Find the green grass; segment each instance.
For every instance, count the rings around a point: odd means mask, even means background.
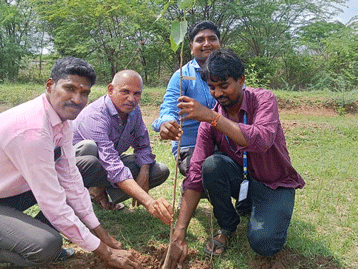
[[[293,165],[306,181],[306,186],[301,190],[297,190],[296,197],[295,209],[288,235],[287,247],[311,261],[311,265],[304,268],[319,268],[314,262],[316,256],[330,257],[343,268],[358,268],[358,211],[357,207],[358,193],[358,150],[358,114],[329,115],[325,116],[313,115],[296,111],[281,113],[280,118],[284,127],[288,148]],[[109,231],[127,247],[142,250],[149,244],[156,244],[167,245],[169,238],[169,228],[149,215],[144,208],[140,207],[130,211],[113,212],[103,211],[95,207],[95,211],[101,222]],[[202,249],[206,239],[219,228],[213,218],[210,204],[206,201],[201,201],[197,210],[189,226],[187,240],[189,247],[197,251],[199,259],[206,259]],[[244,218],[238,229],[237,236],[230,242],[230,247],[224,256],[213,259],[214,268],[251,268],[250,263],[255,257],[255,253],[250,249],[246,236],[246,229],[247,219]],[[148,129],[157,161],[168,164],[171,172],[169,179],[159,188],[151,190],[150,194],[156,198],[163,196],[170,202],[172,201],[173,180],[175,169],[175,161],[171,153],[170,141],[161,141],[148,122]],[[44,91],[44,86],[28,84],[21,85],[1,84],[0,89],[0,103],[14,105],[28,100]],[[274,91],[278,98],[299,104],[302,100],[318,106],[331,98],[332,92],[286,92]],[[141,105],[143,110],[151,111],[159,108],[165,88],[145,88]],[[106,92],[106,86],[97,86],[92,89],[90,100],[94,100]],[[179,175],[177,184],[181,184],[183,177]],[[177,202],[179,197],[179,186],[177,186]],[[131,200],[124,203],[130,208]],[[291,268],[302,268],[295,264]]]
[[[20,104],[36,97],[45,92],[45,85],[30,83],[24,84],[4,83],[0,84],[0,104],[10,106],[14,106]],[[162,98],[165,92],[165,88],[150,88],[144,87],[141,101],[141,105],[153,105],[158,106],[162,103]],[[91,89],[91,93],[89,99],[89,103],[97,99],[101,96],[107,93],[107,85],[94,85]]]

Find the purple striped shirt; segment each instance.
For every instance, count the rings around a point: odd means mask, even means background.
[[[133,147],[137,165],[141,166],[145,164],[150,164],[154,162],[155,156],[151,150],[148,131],[143,121],[141,111],[138,105],[129,115],[126,123],[124,126],[118,113],[109,96],[105,95],[87,106],[82,111],[73,122],[73,145],[85,139],[93,140],[97,144],[99,152],[99,158],[102,165],[108,174],[108,181],[114,185],[127,179],[133,178],[129,168],[124,165],[120,158],[121,154],[129,149],[129,147]]]
[[[249,145],[245,147],[240,146],[226,138],[224,134],[206,122],[202,122],[199,127],[195,150],[192,157],[188,174],[184,182],[184,188],[203,192],[201,172],[201,167],[206,158],[213,154],[215,145],[217,145],[220,151],[234,160],[241,166],[243,165],[243,151],[247,151],[248,155],[248,173],[253,177],[272,189],[280,187],[295,188],[302,188],[305,184],[302,178],[295,170],[292,166],[287,148],[283,131],[279,118],[277,100],[272,92],[261,88],[257,89],[246,87],[244,90],[244,94],[239,116],[239,120],[238,124],[242,133]],[[213,109],[225,117],[230,118],[223,108],[218,103]],[[245,110],[247,114],[247,125],[243,124],[243,116]]]

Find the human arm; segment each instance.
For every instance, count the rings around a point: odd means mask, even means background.
[[[174,211],[171,205],[162,197],[156,200],[154,199],[146,192],[140,187],[134,179],[130,179],[117,183],[118,187],[122,189],[125,193],[139,201],[148,211],[152,216],[159,219],[168,226],[173,220]]]
[[[234,141],[241,146],[247,146],[248,144],[240,129],[239,125],[235,122],[227,118],[222,116],[218,116],[219,113],[204,106],[199,103],[194,99],[186,96],[183,96],[178,99],[179,104],[177,105],[180,110],[178,114],[183,115],[182,120],[191,119],[198,120],[196,121],[211,123],[216,117],[217,121],[216,128],[221,132],[225,134],[229,138]]]
[[[182,266],[184,262],[188,255],[188,248],[187,244],[185,240],[186,232],[192,216],[199,202],[201,195],[201,193],[190,189],[186,189],[183,194],[183,198],[177,222],[175,227],[175,231],[174,231],[170,249],[171,251],[166,255],[169,255],[169,268],[176,268],[177,265]]]
[[[136,179],[137,184],[146,192],[148,193],[149,191],[149,173],[150,165],[141,165],[139,173]],[[141,204],[137,199],[133,198],[132,205],[133,206],[138,206]]]
[[[100,240],[94,235],[90,231],[81,221],[79,217],[69,203],[69,198],[64,187],[59,182],[58,174],[62,172],[67,161],[66,151],[64,151],[61,160],[59,160],[57,166],[54,160],[54,152],[53,135],[48,132],[46,128],[25,131],[8,143],[5,149],[7,155],[18,171],[22,179],[20,182],[24,191],[31,190],[34,195],[41,210],[50,223],[67,238],[85,250],[92,251],[98,247]],[[87,190],[78,188],[77,203],[81,203],[82,209],[79,210],[84,218],[94,227],[100,224],[94,213]],[[68,187],[76,188],[77,183],[83,184],[81,176],[78,178],[81,182],[76,182],[77,178],[72,181],[68,178]],[[87,205],[92,209],[86,211]],[[68,166],[65,170],[69,170]]]
[[[154,131],[159,132],[162,124],[165,122],[174,121],[178,122],[179,120],[178,110],[177,105],[177,100],[180,96],[180,74],[177,70],[173,75],[170,80],[167,87],[166,92],[163,98],[163,102],[160,107],[160,112],[159,116],[152,124]]]

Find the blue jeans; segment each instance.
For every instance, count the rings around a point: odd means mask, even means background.
[[[250,245],[255,252],[264,256],[271,256],[280,251],[286,242],[287,232],[294,208],[295,190],[291,188],[286,188],[280,187],[275,190],[271,189],[252,177],[248,175],[249,185],[248,198],[242,202],[252,209],[247,229],[247,235]],[[228,156],[222,155],[212,155],[205,160],[202,167],[203,186],[213,207],[214,215],[218,223],[221,228],[229,231],[235,231],[240,222],[240,218],[232,202],[232,198],[238,199],[240,189],[240,185],[243,180],[243,168]]]

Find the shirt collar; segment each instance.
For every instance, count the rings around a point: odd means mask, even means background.
[[[246,89],[244,84],[243,89],[243,97],[240,109],[241,110],[245,111],[246,113],[248,112],[247,101],[247,94]]]
[[[108,95],[108,94],[104,96],[104,100],[105,104],[108,109],[109,113],[112,116],[116,116],[120,114],[118,112],[112,101]],[[128,116],[128,118],[135,113],[136,107]]]
[[[118,115],[118,112],[109,96],[108,95],[108,94],[104,96],[104,100],[105,104],[108,109],[109,113],[111,116],[115,116]]]
[[[196,70],[201,71],[201,68],[199,64],[198,63],[195,58],[192,60],[192,65]]]
[[[62,121],[59,116],[53,108],[49,101],[48,100],[45,93],[41,95],[43,102],[44,108],[49,119],[51,125],[54,129],[58,125],[61,129],[68,126],[68,121],[62,122]]]

